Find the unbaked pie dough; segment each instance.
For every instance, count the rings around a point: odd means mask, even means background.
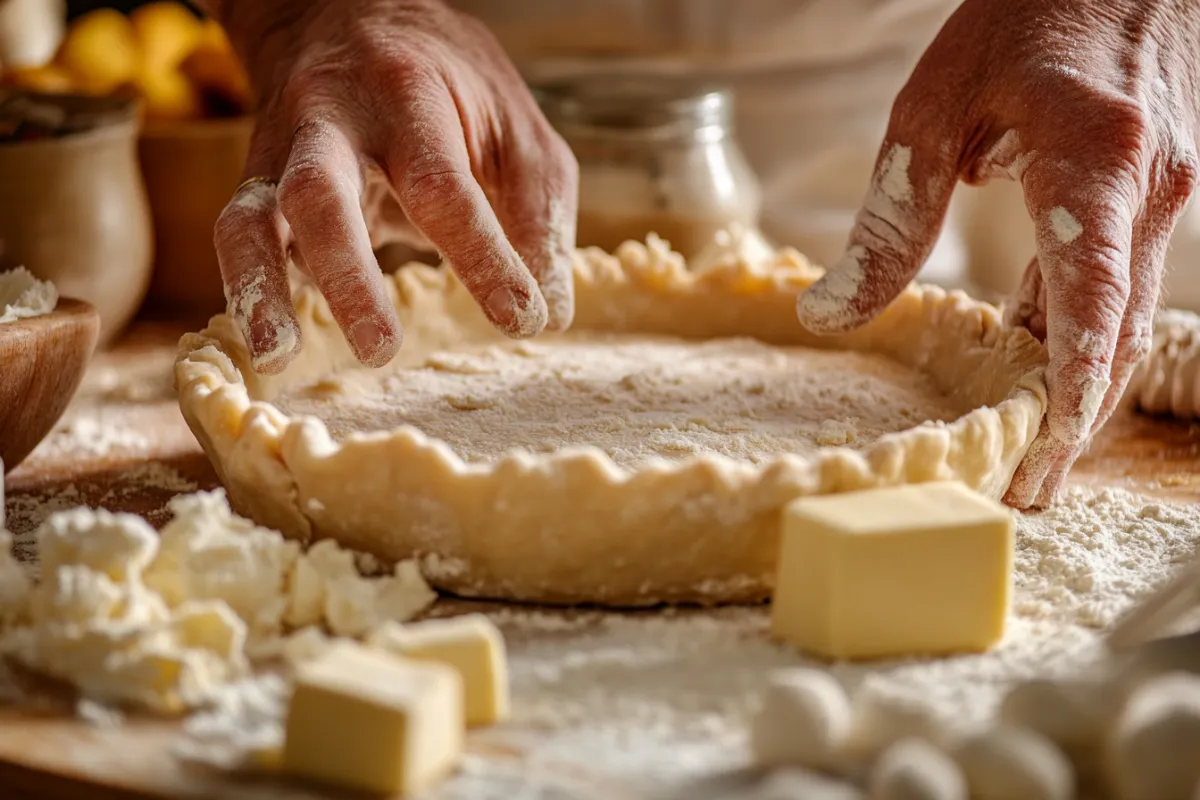
[[[1148,414],[1173,416],[1180,419],[1200,419],[1200,316],[1186,311],[1163,310],[1156,322],[1150,353],[1142,362],[1132,382],[1131,393],[1138,408]]]
[[[795,319],[795,298],[820,272],[788,249],[766,258],[717,257],[690,270],[659,239],[626,243],[613,255],[590,249],[576,256],[577,314],[571,332],[514,343],[493,330],[451,271],[411,265],[388,280],[388,289],[406,328],[401,356],[377,372],[358,367],[319,293],[309,285],[295,291],[305,350],[281,376],[256,375],[236,326],[224,314],[182,341],[176,376],[183,413],[218,471],[234,506],[257,521],[304,540],[327,537],[391,560],[417,556],[431,584],[461,595],[542,602],[644,605],[667,601],[728,602],[759,600],[770,593],[781,507],[800,495],[954,478],[999,498],[1038,430],[1045,406],[1045,349],[1024,330],[1003,328],[993,307],[933,287],[911,286],[875,321],[854,333],[828,338],[811,335]]]

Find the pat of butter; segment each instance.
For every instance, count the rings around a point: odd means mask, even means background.
[[[372,632],[367,641],[368,645],[411,659],[438,662],[451,666],[461,674],[464,687],[464,707],[466,724],[470,726],[485,726],[503,720],[508,714],[510,702],[509,680],[504,639],[499,629],[483,614],[470,614],[452,618],[429,620],[410,624],[386,623]]]
[[[957,483],[941,482],[799,499],[785,508],[772,613],[773,635],[814,654],[828,658],[869,658],[985,650],[1002,639],[1011,595],[1013,548],[1013,516],[1007,508]]]
[[[464,736],[461,679],[456,671],[440,664],[408,662],[348,641],[334,646],[323,655],[298,666],[294,690],[288,709],[282,760],[285,771],[330,784],[377,793],[408,793],[421,791],[445,777],[459,762]]]

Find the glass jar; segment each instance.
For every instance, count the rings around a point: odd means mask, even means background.
[[[625,240],[644,240],[651,231],[668,241],[675,250],[690,259],[712,242],[717,232],[737,224],[749,229],[757,228],[760,205],[759,183],[736,143],[731,124],[731,96],[727,91],[674,86],[655,82],[601,81],[538,88],[534,90],[545,115],[575,153],[581,169],[577,242],[580,247],[595,246],[612,252]]]

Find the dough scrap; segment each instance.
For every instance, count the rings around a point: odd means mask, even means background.
[[[1156,323],[1150,353],[1142,362],[1131,383],[1131,392],[1139,409],[1150,414],[1168,414],[1180,419],[1200,419],[1200,316],[1184,311],[1168,310],[1161,313]]]
[[[570,338],[621,336],[627,341],[691,341],[696,354],[727,345],[793,352],[818,360],[839,352],[847,363],[878,358],[928,384],[946,404],[943,422],[912,421],[871,441],[854,421],[842,421],[837,438],[826,424],[816,427],[810,452],[696,453],[621,458],[584,443],[547,452],[509,452],[472,459],[414,425],[336,431],[316,416],[284,414],[291,391],[348,395],[363,376],[317,289],[301,284],[294,293],[305,349],[280,376],[256,375],[238,329],[225,314],[182,340],[175,376],[183,414],[216,468],[237,511],[305,542],[326,537],[389,560],[417,557],[430,584],[461,595],[552,603],[647,605],[663,602],[746,602],[767,597],[773,578],[779,510],[796,496],[956,478],[992,497],[1001,496],[1040,425],[1045,406],[1045,348],[1024,330],[1004,328],[995,308],[935,287],[911,286],[874,322],[850,334],[819,338],[796,322],[796,297],[821,274],[793,250],[779,250],[767,264],[724,258],[708,269],[692,271],[658,239],[645,244],[628,242],[611,255],[595,249],[578,252],[574,264],[577,312]],[[437,356],[444,372],[465,387],[483,352],[549,349],[548,339],[514,346],[493,329],[452,272],[413,264],[384,282],[405,326],[405,344],[390,371],[412,369]],[[460,405],[496,402],[497,394],[459,396]],[[820,447],[824,442],[841,440],[853,447]],[[797,409],[815,399],[797,396]]]

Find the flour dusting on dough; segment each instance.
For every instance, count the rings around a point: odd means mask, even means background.
[[[885,434],[910,428],[930,420],[953,420],[963,412],[935,390],[930,379],[880,355],[766,345],[750,339],[721,339],[695,343],[662,337],[574,334],[557,339],[433,354],[414,369],[343,372],[341,390],[333,398],[316,383],[288,392],[274,401],[287,414],[312,414],[324,419],[336,439],[355,431],[384,430],[408,423],[446,442],[468,462],[489,462],[515,450],[550,453],[571,445],[592,445],[605,451],[618,464],[631,466],[659,459],[679,460],[710,452],[757,463],[781,453],[810,454],[824,446],[866,447]]]

